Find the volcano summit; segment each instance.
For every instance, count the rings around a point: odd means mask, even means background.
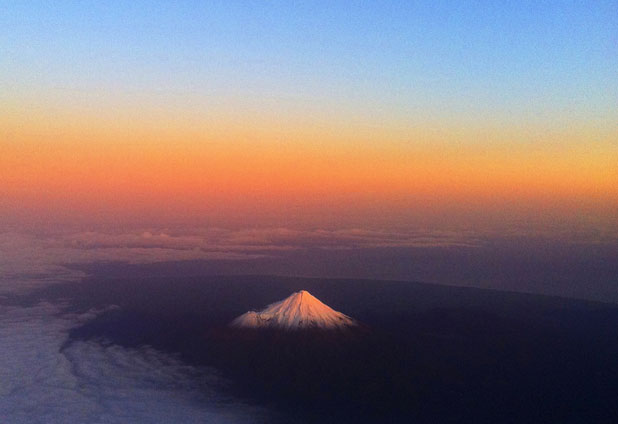
[[[291,331],[305,329],[324,329],[328,330],[339,329],[347,329],[358,326],[358,322],[348,316],[329,307],[305,290],[294,293],[282,301],[271,304],[261,311],[250,311],[236,318],[230,323],[230,327],[250,329],[278,329]]]

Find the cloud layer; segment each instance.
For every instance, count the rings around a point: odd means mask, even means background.
[[[4,423],[176,423],[253,423],[266,421],[265,412],[216,393],[208,387],[220,381],[212,370],[197,370],[152,349],[127,349],[114,345],[107,346],[91,342],[76,342],[65,349],[61,349],[67,338],[67,331],[79,322],[91,317],[92,313],[80,316],[60,316],[58,307],[46,303],[26,308],[0,305],[0,357],[3,365],[0,369],[0,414]]]
[[[134,264],[152,263],[166,261],[203,260],[247,260],[281,255],[285,252],[304,249],[349,249],[391,247],[475,246],[480,240],[466,233],[417,231],[380,231],[360,229],[332,230],[295,230],[284,228],[233,230],[214,228],[203,228],[178,231],[148,229],[139,231],[107,233],[95,231],[38,235],[18,232],[0,233],[0,292],[19,290],[56,281],[79,280],[85,276],[82,272],[72,269],[70,265],[100,262],[124,262]]]

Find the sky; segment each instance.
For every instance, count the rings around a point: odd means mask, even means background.
[[[546,232],[574,228],[604,234],[618,230],[618,1],[427,2],[251,2],[135,1],[129,2],[0,2],[0,229],[75,227],[79,229],[190,226],[244,228],[274,227],[335,230],[354,228],[392,230],[408,226],[439,229],[467,228],[504,233],[518,227]]]

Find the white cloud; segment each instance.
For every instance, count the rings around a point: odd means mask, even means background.
[[[265,422],[267,417],[264,411],[220,395],[208,389],[210,383],[219,381],[213,370],[197,370],[152,349],[127,349],[114,345],[105,347],[94,342],[78,342],[61,351],[61,347],[67,338],[67,331],[81,320],[87,319],[93,315],[71,317],[58,315],[58,308],[49,303],[27,308],[0,306],[0,361],[0,416],[5,424],[30,423],[200,423],[242,423]]]

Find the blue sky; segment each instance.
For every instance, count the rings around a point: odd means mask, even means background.
[[[573,118],[584,120],[606,119],[615,115],[618,92],[618,2],[428,2],[395,1],[391,2],[165,2],[143,1],[121,2],[19,2],[4,2],[0,16],[3,35],[0,46],[5,55],[0,73],[0,83],[14,95],[32,90],[114,91],[152,93],[195,93],[205,96],[240,96],[271,97],[309,103],[332,102],[346,108],[399,115],[428,113],[444,115],[445,119],[466,119],[476,116],[501,120],[540,114],[548,119]]]

